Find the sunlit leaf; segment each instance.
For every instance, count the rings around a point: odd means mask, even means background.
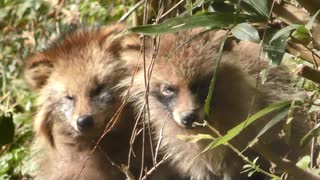
[[[310,30],[308,29],[304,26],[300,26],[298,27],[297,27],[295,31],[292,34],[293,37],[299,41],[303,42],[307,42],[311,41],[312,36]]]
[[[283,102],[271,105],[261,110],[255,114],[251,116],[247,119],[227,132],[227,134],[223,136],[218,138],[208,145],[202,153],[204,153],[204,152],[215,148],[222,144],[223,144],[229,141],[235,137],[241,132],[248,126],[254,122],[258,119],[276,110],[282,110],[283,108],[287,108],[290,106],[291,102],[292,101],[286,101],[284,102]]]
[[[248,177],[250,177],[257,171],[251,171],[248,173]]]
[[[287,26],[281,29],[274,34],[270,41],[270,43],[279,38],[281,38],[281,36],[287,36],[287,34],[291,32],[291,31],[296,29],[300,26],[303,26],[301,25],[293,24],[288,26]]]
[[[260,42],[260,38],[257,29],[255,28],[251,25],[247,23],[243,23],[239,24],[234,27],[233,27],[231,31],[234,36],[240,40],[247,41],[249,41],[258,43]]]
[[[296,164],[297,166],[305,170],[307,170],[311,161],[311,160],[310,156],[305,156],[301,158]]]
[[[253,140],[251,141],[249,146],[250,146],[255,143],[256,140],[260,137],[267,131],[282,120],[287,116],[289,111],[290,107],[286,107],[288,108],[284,108],[275,115],[263,128]]]
[[[189,29],[201,27],[219,28],[226,27],[251,20],[254,17],[247,15],[243,14],[223,13],[214,12],[210,13],[197,14],[190,16],[177,17],[169,19],[162,23],[155,25],[150,25],[140,26],[129,28],[129,31],[135,32],[148,35],[160,34],[163,33],[176,32]]]

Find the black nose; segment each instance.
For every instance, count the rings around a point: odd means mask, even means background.
[[[192,111],[187,111],[189,112],[185,112],[181,113],[181,123],[187,127],[187,128],[191,128],[194,121],[195,122],[197,120],[197,116],[196,112]]]
[[[90,115],[82,115],[84,116],[80,116],[77,120],[77,126],[80,131],[84,131],[92,127],[93,127],[94,123],[94,120],[92,116]]]

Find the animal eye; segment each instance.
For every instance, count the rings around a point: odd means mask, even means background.
[[[66,95],[65,98],[66,99],[72,101],[74,100],[74,96],[70,95]]]
[[[110,89],[110,88],[107,87],[103,85],[100,85],[98,86],[90,92],[90,97],[98,102],[104,103],[109,102],[112,100],[112,93]]]
[[[174,95],[176,94],[174,93],[176,93],[174,88],[172,86],[168,85],[161,85],[160,89],[161,87],[161,93],[163,96],[170,97]]]
[[[112,99],[112,94],[108,91],[107,90],[102,92],[101,92],[98,97],[100,101],[107,102],[107,101],[111,101]]]

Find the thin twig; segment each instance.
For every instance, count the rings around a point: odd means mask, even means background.
[[[164,121],[159,133],[159,137],[157,145],[155,152],[155,156],[154,159],[155,157],[155,162],[157,162],[158,153],[160,148],[161,144],[162,141],[164,136],[163,135],[164,127],[170,113],[168,113]]]
[[[145,0],[142,0],[140,1],[133,6],[133,7],[129,9],[129,11],[122,16],[119,20],[118,22],[122,22],[126,20],[131,14],[145,2]]]
[[[186,0],[181,0],[166,12],[165,13],[161,15],[160,19],[164,18],[166,16],[172,11],[185,1]]]
[[[148,176],[150,176],[159,166],[167,161],[172,155],[169,155],[165,156],[162,160],[157,163],[147,172],[145,174],[142,178],[141,180],[146,180]]]

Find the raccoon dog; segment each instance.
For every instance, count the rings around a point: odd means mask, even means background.
[[[137,112],[145,107],[146,97],[145,99],[146,84],[149,84],[148,109],[150,113],[150,121],[161,150],[170,156],[171,161],[181,174],[189,175],[194,179],[200,180],[221,179],[247,179],[246,175],[240,174],[244,163],[233,151],[226,146],[220,146],[216,148],[198,156],[211,141],[202,140],[195,143],[184,142],[176,137],[180,135],[213,134],[208,128],[200,127],[193,127],[194,122],[202,123],[205,118],[217,130],[223,135],[247,118],[249,114],[252,114],[276,101],[281,99],[272,89],[257,89],[254,76],[257,72],[255,68],[258,61],[259,48],[248,49],[245,45],[238,47],[231,38],[226,43],[225,48],[219,68],[216,67],[217,50],[221,42],[224,32],[219,31],[210,33],[206,37],[197,38],[186,43],[192,33],[184,32],[160,36],[160,42],[149,83],[145,83],[145,78],[144,63],[140,63],[134,77],[134,81],[131,86],[131,76],[121,82],[120,87],[130,87],[130,94],[129,101],[134,102]],[[267,116],[242,131],[240,135],[230,141],[232,145],[241,150],[246,147],[248,142],[254,138],[271,117]],[[205,117],[204,106],[210,82],[215,71],[217,71],[216,81],[211,106],[211,113],[209,117]],[[275,142],[282,141],[277,135],[283,126],[279,124],[259,139],[264,143],[274,147]],[[147,46],[146,68],[153,63]],[[248,157],[256,157],[258,153],[246,151]],[[132,61],[127,64],[134,66],[138,62]],[[277,149],[283,150],[281,142]],[[252,103],[255,97],[254,105]]]

